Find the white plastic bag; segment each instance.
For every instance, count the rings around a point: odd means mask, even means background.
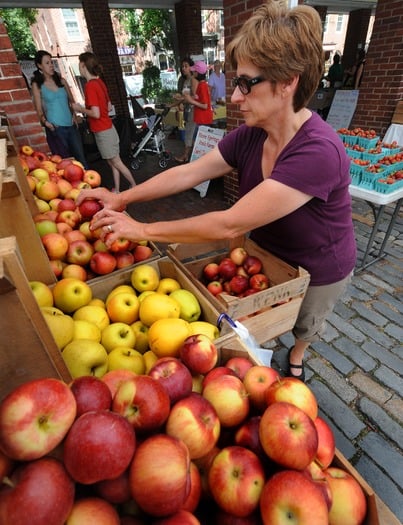
[[[227,321],[230,325],[247,347],[249,352],[251,356],[261,363],[267,366],[271,366],[273,351],[262,347],[260,347],[247,328],[247,327],[238,321],[234,320],[229,316],[225,313],[221,313],[219,317],[217,323],[219,328],[223,320]]]

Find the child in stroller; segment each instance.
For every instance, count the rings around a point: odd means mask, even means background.
[[[136,131],[133,140],[131,155],[131,168],[136,171],[144,160],[142,153],[158,154],[159,164],[160,168],[166,168],[172,155],[165,149],[165,135],[163,127],[163,120],[170,110],[169,106],[162,107],[162,112],[157,113],[153,108],[149,107],[142,108],[135,97],[131,97],[133,116]]]

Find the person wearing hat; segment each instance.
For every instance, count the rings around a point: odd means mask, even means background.
[[[206,80],[207,66],[205,62],[201,61],[196,61],[194,65],[189,68],[193,71],[198,83],[195,95],[193,96],[189,93],[184,94],[185,103],[186,102],[194,106],[194,121],[197,126],[202,125],[211,125],[213,121],[213,110],[211,104],[210,89]]]
[[[213,66],[213,70],[210,74],[208,81],[208,84],[210,88],[211,96],[213,107],[224,104],[225,102],[226,91],[225,84],[225,76],[221,69],[222,66],[220,60],[215,60]]]

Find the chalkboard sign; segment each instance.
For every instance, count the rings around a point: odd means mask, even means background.
[[[197,159],[202,156],[206,153],[214,148],[224,135],[224,129],[211,128],[207,126],[199,126],[195,142],[190,160],[190,162]],[[202,198],[206,196],[210,180],[208,180],[194,187],[195,190],[197,190]]]
[[[352,119],[356,108],[359,92],[358,90],[348,90],[338,89],[335,93],[326,121],[336,130],[343,128],[349,128]]]

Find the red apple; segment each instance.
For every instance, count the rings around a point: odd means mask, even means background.
[[[232,427],[240,424],[245,420],[249,413],[249,400],[247,392],[242,382],[238,377],[230,375],[223,375],[220,377],[210,380],[203,389],[203,395],[213,406],[217,412],[221,425],[225,427]]]
[[[293,404],[284,402],[277,402],[268,406],[261,418],[259,430],[259,435],[262,446],[264,450],[271,460],[287,468],[298,470],[303,470],[312,462],[316,454],[318,446],[318,437],[315,425],[310,417],[302,410]]]
[[[254,365],[247,371],[243,381],[246,389],[249,395],[252,406],[259,411],[263,412],[267,406],[267,403],[265,394],[267,387],[271,385],[275,381],[280,378],[279,372],[269,366],[259,365]]]
[[[73,392],[77,405],[77,417],[86,412],[94,410],[108,410],[111,408],[112,400],[112,396],[108,386],[99,378],[95,376],[81,376],[74,379],[70,384],[71,391]]]
[[[70,182],[65,179],[61,178],[57,181],[57,183],[59,187],[59,192],[61,197],[65,198],[67,193],[71,190],[72,190],[72,186]]]
[[[209,453],[212,448],[216,445],[220,434],[220,422],[216,412],[211,403],[201,395],[196,393],[191,393],[190,395],[176,402],[172,407],[166,423],[166,433],[181,440],[187,445],[191,459],[199,458]]]
[[[230,252],[229,256],[237,266],[241,266],[244,262],[246,258],[248,255],[247,251],[242,247],[234,247]]]
[[[62,234],[58,233],[49,233],[42,236],[41,239],[43,245],[50,260],[51,259],[64,259],[67,253],[69,247],[68,242]]]
[[[238,295],[243,293],[248,289],[249,285],[249,279],[246,277],[242,275],[233,275],[235,276],[230,279],[229,284],[230,290],[232,294]]]
[[[152,248],[150,247],[151,246],[138,244],[134,248],[132,252],[134,257],[134,262],[138,262],[149,259],[152,256],[153,252]]]
[[[334,434],[329,424],[325,420],[318,416],[314,421],[315,426],[317,430],[318,436],[318,448],[315,460],[320,466],[323,470],[330,466],[333,461],[336,447]]]
[[[77,264],[67,264],[63,267],[61,275],[62,278],[73,278],[78,279],[82,281],[87,281],[88,277],[87,271],[84,267]]]
[[[100,186],[102,182],[101,175],[96,171],[92,169],[85,171],[83,177],[83,181],[88,184],[93,188],[98,187]]]
[[[264,451],[260,442],[259,433],[259,429],[261,417],[260,415],[256,415],[249,418],[237,429],[234,438],[234,444],[247,448],[253,451],[261,460],[266,458]]]
[[[120,525],[120,521],[118,513],[114,506],[108,502],[98,497],[90,496],[92,497],[84,497],[75,501],[70,514],[66,522],[66,525],[82,525],[86,524],[107,525]]]
[[[94,253],[94,249],[92,245],[86,240],[78,240],[70,243],[67,251],[66,258],[67,262],[71,264],[77,264],[83,266],[87,265],[90,261]]]
[[[145,434],[160,429],[167,419],[170,411],[170,398],[164,386],[158,381],[152,377],[137,374],[120,383],[113,398],[112,406],[112,410],[126,418],[133,427],[137,433]]]
[[[138,446],[130,467],[130,483],[132,496],[142,510],[148,514],[158,517],[168,516],[177,512],[181,509],[189,493],[190,485],[190,461],[188,449],[182,441],[165,434],[156,434],[146,439]]]
[[[259,291],[262,290],[269,288],[270,283],[268,278],[265,274],[261,273],[257,273],[253,275],[252,275],[249,280],[249,285],[251,289],[254,289]]]
[[[111,392],[112,398],[115,396],[117,390],[121,384],[123,382],[137,375],[129,370],[121,369],[119,370],[113,370],[109,371],[101,377],[102,381],[107,384]]]
[[[113,254],[108,252],[96,251],[92,256],[89,263],[91,269],[95,274],[100,275],[105,275],[110,273],[114,271],[117,264],[116,259]]]
[[[79,181],[83,180],[84,172],[83,168],[72,162],[70,163],[64,167],[63,177],[71,183],[75,181]],[[60,168],[60,164],[59,162],[59,166]]]
[[[151,368],[148,373],[149,376],[157,380],[166,390],[169,396],[172,405],[181,399],[189,395],[192,391],[192,377],[191,373],[184,363],[181,362],[178,358],[172,357],[162,357],[157,360]]]
[[[39,160],[41,162],[47,160],[47,156],[44,152],[36,150],[33,151],[32,156]]]
[[[122,237],[119,237],[119,238],[113,241],[109,248],[109,250],[113,253],[118,253],[128,251],[132,242],[127,239]],[[107,238],[109,235],[108,233]],[[134,253],[133,256],[134,258]]]
[[[65,233],[64,236],[69,243],[70,244],[75,241],[86,241],[85,235],[79,230],[73,230],[71,229]],[[58,223],[61,224],[66,224],[64,223]]]
[[[99,238],[97,238],[93,243],[93,245],[95,252],[101,251],[102,252],[108,252],[109,250],[107,246],[103,240]],[[116,259],[116,256],[115,257]]]
[[[202,386],[202,390],[206,387],[208,383],[214,379],[219,378],[224,375],[227,375],[236,376],[236,374],[234,370],[228,367],[224,366],[219,366],[214,368],[205,375],[203,379]]]
[[[129,422],[122,416],[114,412],[102,410],[83,413],[72,425],[64,441],[64,463],[67,470],[75,481],[84,484],[91,484],[102,480],[115,478],[121,475],[128,467],[133,457],[136,445],[135,433]]]
[[[207,284],[207,288],[210,293],[215,296],[223,292],[223,287],[221,283],[217,280],[213,280],[215,281],[212,281]]]
[[[228,281],[232,279],[236,274],[237,267],[235,263],[229,257],[225,257],[220,261],[218,271],[219,269],[219,274],[221,278]]]
[[[47,454],[62,441],[76,417],[76,401],[68,385],[57,379],[45,378],[26,382],[12,390],[0,403],[0,447],[5,454],[11,458],[22,461],[37,459]]]
[[[201,497],[202,493],[202,486],[201,475],[197,466],[195,462],[191,460],[190,465],[190,489],[187,497],[182,505],[182,509],[186,510],[190,512],[195,512],[200,502]]]
[[[257,257],[252,255],[248,255],[245,260],[243,264],[244,269],[246,270],[247,274],[251,276],[252,275],[260,273],[263,267],[262,261]]]
[[[70,226],[74,229],[77,227],[80,221],[80,216],[78,212],[73,210],[65,210],[61,212],[59,212],[57,217],[56,222],[64,222]]]
[[[328,518],[328,511],[326,502],[320,489],[303,473],[293,470],[286,470],[276,473],[268,479],[263,489],[260,500],[260,509],[263,522],[272,525],[285,525],[294,522],[300,525],[323,525],[329,523]]]
[[[183,363],[188,367],[192,374],[205,374],[214,368],[217,363],[218,357],[218,352],[216,347],[212,340],[204,334],[190,335],[184,342],[179,351],[179,356]]]
[[[278,401],[282,401],[294,404],[307,413],[313,421],[316,419],[318,412],[318,406],[315,396],[310,388],[304,383],[296,378],[288,377],[284,377],[278,379],[268,387],[265,393],[266,401],[268,405]]]
[[[212,262],[205,265],[202,271],[204,277],[206,281],[216,281],[219,276],[219,267],[218,263]]]
[[[166,518],[157,519],[156,521],[153,521],[153,525],[200,525],[200,521],[195,517],[197,516],[186,510],[182,509]]]
[[[131,499],[131,495],[129,479],[129,471],[127,468],[121,475],[114,479],[104,480],[99,482],[94,485],[95,491],[98,496],[113,504],[122,504],[127,502]]]
[[[15,464],[14,460],[8,457],[5,453],[0,450],[0,480],[3,480],[4,477],[9,476],[13,469]]]
[[[75,201],[72,199],[63,198],[60,201],[57,208],[58,213],[60,213],[63,211],[69,210],[71,211],[75,211],[77,206],[76,205]]]
[[[116,262],[116,267],[117,269],[126,268],[134,264],[134,256],[132,252],[128,251],[123,251],[115,254]]]
[[[63,464],[54,458],[47,457],[19,465],[9,478],[10,486],[3,486],[0,492],[0,515],[1,523],[5,525],[22,525],[28,523],[32,525],[41,525],[45,524],[64,525],[71,511],[74,502],[75,488],[74,483],[68,474]]]
[[[31,155],[32,156],[27,155],[25,158],[25,162],[27,163],[29,170],[29,172],[31,172],[40,167],[40,161]]]
[[[329,524],[336,525],[358,525],[363,523],[366,515],[367,509],[366,498],[362,488],[357,481],[351,474],[344,470],[336,467],[328,467],[324,472],[330,486],[332,497],[332,504],[329,513]]]
[[[221,509],[238,517],[245,517],[249,515],[258,507],[265,480],[265,475],[263,467],[258,457],[249,449],[235,445],[226,447],[219,452],[215,457],[210,468],[208,476],[209,485],[212,496]]]
[[[61,278],[63,273],[63,270],[65,266],[65,264],[62,260],[58,259],[53,259],[49,261],[50,267],[54,274],[56,278]]]
[[[59,188],[56,182],[49,180],[41,180],[36,183],[35,192],[36,196],[40,199],[44,200],[48,202],[58,197],[59,195]]]
[[[63,235],[68,232],[73,231],[73,229],[68,224],[61,222],[60,223],[56,223],[57,232]]]
[[[330,485],[326,476],[324,472],[317,462],[313,460],[307,467],[304,471],[321,490],[325,499],[329,512],[332,504],[332,495]]]
[[[98,211],[102,209],[102,206],[98,200],[92,199],[85,199],[79,206],[78,208],[81,215],[82,220],[87,220],[92,218]]]
[[[233,370],[238,377],[243,380],[247,371],[253,366],[253,362],[247,357],[239,356],[234,356],[229,358],[225,364],[225,366]]]

